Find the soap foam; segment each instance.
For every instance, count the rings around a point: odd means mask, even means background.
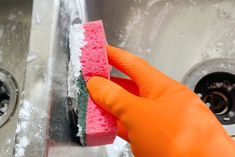
[[[77,78],[81,75],[80,70],[81,72],[81,67],[80,58],[82,54],[82,50],[81,49],[87,43],[83,40],[85,39],[85,35],[84,34],[85,30],[82,25],[78,24],[75,24],[70,26],[69,42],[70,52],[70,58],[68,70],[68,77],[67,81],[68,85],[68,97],[70,97],[73,105],[75,108],[76,111],[77,107],[77,96],[78,88],[76,84],[77,80]]]

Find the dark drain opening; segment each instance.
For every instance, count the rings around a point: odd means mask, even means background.
[[[6,112],[9,105],[10,96],[9,95],[9,91],[6,85],[1,81],[0,82],[0,116],[4,115]]]
[[[235,75],[229,73],[223,72],[216,72],[205,76],[199,81],[194,89],[195,93],[199,94],[201,98],[209,107],[212,112],[216,115],[218,119],[221,123],[226,125],[233,124],[235,123]]]
[[[5,70],[0,68],[0,127],[2,126],[8,121],[12,114],[14,110],[17,103],[18,97],[18,87],[14,78],[10,73]]]

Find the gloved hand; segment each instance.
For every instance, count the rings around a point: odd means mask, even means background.
[[[89,80],[88,85],[88,89],[93,100],[102,107],[119,119],[119,125],[121,129],[121,136],[130,142],[133,153],[137,157],[235,157],[235,143],[226,132],[213,114],[199,98],[198,96],[185,86],[171,79],[163,74],[143,60],[123,50],[109,46],[108,49],[108,55],[109,63],[130,77],[132,80],[114,79],[114,82],[100,77],[94,77]],[[127,135],[125,130],[127,130]]]

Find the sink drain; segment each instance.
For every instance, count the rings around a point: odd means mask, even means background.
[[[13,112],[17,102],[18,96],[18,88],[16,84],[16,82],[12,75],[8,72],[2,69],[0,69],[0,127],[7,121]]]
[[[235,59],[212,59],[203,62],[199,64],[194,67],[187,73],[182,82],[199,95],[199,96],[205,103],[215,115],[230,135],[233,136],[235,135]]]
[[[208,106],[211,110],[217,117],[221,123],[226,125],[235,123],[235,75],[231,74],[232,73],[220,72],[214,72],[216,73],[212,73],[205,76],[197,83],[195,88],[194,91],[201,96],[201,98]]]

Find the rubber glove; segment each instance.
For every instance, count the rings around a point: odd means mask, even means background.
[[[89,80],[87,85],[91,96],[94,101],[117,118],[122,126],[122,133],[128,132],[126,139],[130,142],[132,151],[136,157],[235,157],[235,143],[223,128],[217,119],[201,100],[198,96],[185,86],[171,79],[153,67],[143,60],[123,50],[111,46],[107,47],[109,63],[130,77],[129,84],[125,85],[119,81],[118,85],[112,81],[99,77],[94,77]],[[128,91],[128,89],[134,89],[135,92]],[[137,93],[135,87],[135,83],[138,88]]]

